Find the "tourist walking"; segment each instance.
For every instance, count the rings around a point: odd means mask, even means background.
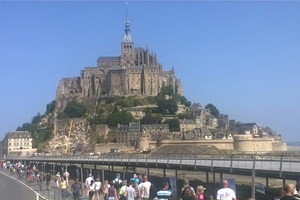
[[[122,184],[122,187],[120,188],[119,195],[119,199],[121,200],[125,200],[125,194],[127,187],[127,180],[124,180]]]
[[[293,196],[295,192],[295,185],[293,184],[287,184],[284,189],[285,193],[284,196],[279,199],[282,200],[295,200],[297,199]]]
[[[139,189],[137,185],[136,186],[136,182],[133,182],[132,188],[133,187],[135,191],[135,198],[133,199],[138,200],[139,200],[139,196],[140,198],[139,193]]]
[[[88,174],[90,175],[86,178],[85,185],[86,190],[87,189],[91,183],[91,180],[93,180],[92,174]]]
[[[79,182],[79,179],[76,179],[75,182],[71,187],[71,189],[73,197],[74,200],[80,200],[83,193],[82,186]]]
[[[49,172],[48,172],[45,178],[46,180],[46,189],[50,191],[50,186],[51,176]]]
[[[234,191],[230,188],[227,186],[229,185],[227,180],[223,180],[222,183],[222,187],[224,188],[219,189],[217,192],[217,198],[215,199],[220,200],[236,200],[236,196]]]
[[[118,200],[117,193],[116,189],[115,189],[113,181],[112,183],[111,181],[110,186],[107,191],[107,196],[108,200]]]
[[[108,180],[105,180],[104,183],[103,188],[104,200],[107,200],[108,198],[108,194],[107,196],[108,192],[108,188],[111,186],[108,184]]]
[[[67,170],[66,168],[65,171],[63,175],[65,178],[67,183],[67,187],[68,186],[70,175]]]
[[[196,190],[196,200],[204,200],[205,198],[204,199],[205,194],[204,196],[204,191],[207,189],[205,188],[201,185],[199,185]]]
[[[157,192],[157,196],[158,200],[169,200],[173,199],[172,191],[169,188],[169,184],[166,180],[164,183],[163,181],[163,188]]]
[[[133,181],[130,181],[130,183],[128,187],[126,189],[124,196],[127,200],[135,200],[136,194],[135,189],[133,187],[134,183],[135,184],[137,183]]]
[[[195,200],[195,196],[192,194],[191,187],[185,187],[183,190],[181,198],[183,199],[181,200]]]
[[[132,178],[131,177],[130,182],[133,181],[135,182],[138,187],[139,183],[139,179],[135,173]]]
[[[193,187],[189,185],[189,180],[188,179],[184,179],[184,185],[181,191],[182,195],[184,190],[186,187],[189,187],[191,191],[191,193],[194,197],[195,195],[195,191]]]
[[[94,200],[95,188],[94,180],[91,180],[91,182],[87,189],[87,195],[89,198],[89,200]]]
[[[120,188],[122,187],[122,181],[117,174],[116,177],[113,181],[114,185],[114,186],[117,192],[117,195],[119,195]]]
[[[67,183],[64,176],[62,176],[60,180],[60,184],[61,194],[62,199],[64,200],[68,197],[67,184]]]
[[[148,178],[145,174],[143,177],[143,183],[141,184],[140,191],[140,196],[142,200],[149,200],[150,194],[151,182],[148,181]]]
[[[55,175],[55,179],[56,187],[59,188],[60,176],[60,172],[57,172],[56,177]]]
[[[100,200],[100,195],[102,184],[103,183],[101,183],[99,178],[97,178],[95,184],[95,192],[97,199],[98,200]]]

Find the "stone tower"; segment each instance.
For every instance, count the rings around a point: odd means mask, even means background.
[[[134,44],[132,41],[132,39],[130,33],[130,28],[128,16],[128,10],[126,7],[126,15],[125,28],[125,32],[122,43],[121,44],[121,53],[120,62],[121,66],[134,66],[135,64],[134,60],[135,60]]]

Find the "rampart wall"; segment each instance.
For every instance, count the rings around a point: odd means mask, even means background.
[[[106,144],[95,144],[94,151],[96,153],[100,152],[104,153],[108,153],[112,150],[110,149],[118,149],[120,151],[135,151],[135,147],[127,146],[126,144],[120,143],[110,143]]]

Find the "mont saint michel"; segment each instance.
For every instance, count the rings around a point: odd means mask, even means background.
[[[146,48],[135,47],[133,40],[130,33],[130,26],[128,17],[126,15],[125,32],[121,45],[121,56],[102,57],[100,56],[97,60],[97,67],[88,67],[83,69],[79,77],[67,78],[62,79],[58,87],[57,92],[56,99],[63,97],[73,96],[86,97],[96,97],[100,95],[132,95],[155,96],[160,93],[162,86],[171,86],[175,93],[182,95],[182,87],[179,80],[175,77],[174,68],[172,70],[164,71],[162,65],[158,62],[156,53],[151,52]]]
[[[35,141],[32,145],[40,151],[62,154],[107,153],[114,150],[125,152],[133,152],[138,151],[156,153],[196,153],[239,152],[248,153],[287,152],[286,143],[282,142],[280,135],[267,126],[258,125],[254,122],[243,122],[229,118],[227,114],[220,113],[216,106],[210,103],[204,106],[199,103],[191,103],[183,94],[183,87],[179,79],[180,73],[176,78],[174,66],[169,70],[165,70],[156,53],[146,48],[136,47],[130,32],[129,18],[126,12],[125,25],[125,34],[120,37],[120,56],[101,56],[95,61],[96,67],[85,67],[79,72],[77,77],[63,78],[59,82],[56,93],[55,100],[47,105],[47,110],[44,115],[37,114],[30,123],[17,128],[17,132],[9,132],[4,140],[9,141],[11,136],[15,137],[24,135],[34,137],[31,141]],[[10,153],[25,152],[27,148],[13,147],[6,146]]]

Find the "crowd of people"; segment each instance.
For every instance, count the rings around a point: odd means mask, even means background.
[[[35,183],[38,185],[40,190],[51,190],[51,180],[54,180],[55,184],[55,188],[61,191],[62,200],[69,199],[70,194],[74,200],[79,200],[84,196],[88,197],[91,200],[100,200],[101,194],[104,200],[171,200],[175,199],[188,200],[213,200],[213,195],[205,193],[206,188],[201,185],[197,186],[196,190],[190,185],[188,179],[184,179],[184,183],[179,196],[172,191],[169,181],[164,181],[160,190],[155,185],[149,181],[147,175],[141,176],[133,175],[133,177],[128,180],[123,180],[117,175],[112,181],[105,180],[103,185],[99,178],[94,179],[93,174],[89,174],[84,183],[83,187],[77,178],[74,183],[69,187],[70,179],[70,175],[66,169],[62,175],[58,171],[54,177],[49,173],[40,172],[35,165],[25,165],[20,162],[15,163],[11,163],[7,161],[1,163],[1,170],[10,170],[10,175],[17,175],[19,179],[23,179],[27,181],[28,185]],[[275,200],[300,200],[300,184],[295,185],[293,184],[288,184],[284,187],[278,188]],[[222,188],[218,190],[215,199],[220,200],[237,200],[234,190],[230,188],[227,180],[223,180],[221,184]],[[250,198],[247,200],[254,200],[256,199]]]

